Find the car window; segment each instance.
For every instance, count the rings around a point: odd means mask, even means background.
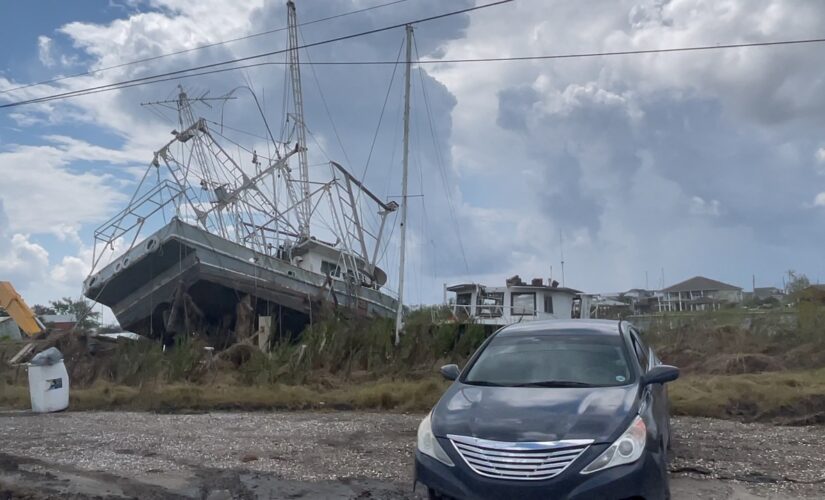
[[[642,372],[646,372],[650,366],[649,361],[648,350],[635,331],[631,329],[631,337],[633,345],[634,350],[642,370]]]
[[[463,381],[469,384],[507,386],[610,386],[623,385],[631,382],[631,374],[620,337],[597,334],[584,335],[546,334],[539,333],[524,335],[503,335],[494,337],[470,368]]]

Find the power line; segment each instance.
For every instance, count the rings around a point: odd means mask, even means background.
[[[180,70],[154,75],[73,91],[65,92],[37,98],[0,105],[0,109],[14,107],[26,104],[38,103],[65,98],[74,97],[95,91],[114,90],[130,86],[135,83],[154,83],[157,79],[226,65],[286,53],[290,49],[281,49],[279,50],[208,64]],[[302,45],[296,49],[304,49],[346,40],[400,28],[410,24],[418,24],[503,4],[512,2],[514,0],[499,0],[494,2],[449,12],[389,26],[373,29]],[[240,66],[233,69],[241,69]]]
[[[191,52],[275,33],[287,30],[287,26],[274,29],[255,33],[239,37],[206,44],[187,49],[171,52],[118,64],[106,67],[54,78],[24,85],[8,89],[0,90],[0,94],[4,94],[15,91],[42,85],[53,83],[83,76],[89,76],[105,72],[110,70],[142,63]],[[407,1],[409,0],[394,0],[382,4],[337,14],[298,24],[299,27],[306,26],[364,12],[389,6]]]
[[[415,60],[413,64],[451,64],[474,63],[509,62],[541,60],[567,59],[686,52],[774,46],[810,44],[825,43],[825,38],[804,39],[700,46],[620,51],[590,52],[579,53],[501,57]],[[192,77],[269,65],[286,65],[286,62],[270,61],[182,75],[200,69],[224,65],[286,52],[286,49],[268,53],[157,75],[111,84],[0,105],[0,109],[98,93]],[[373,60],[369,61],[302,61],[300,65],[394,65],[397,61],[385,60]],[[405,25],[401,24],[305,45],[298,48],[310,47],[397,28]],[[410,24],[420,23],[433,19],[508,2],[513,0],[502,1],[411,22]],[[169,75],[177,75],[170,78],[161,78]]]
[[[414,64],[437,64],[503,62],[539,60],[566,59],[650,54],[716,50],[757,47],[791,45],[825,43],[825,38],[804,39],[730,44],[652,49],[644,49],[621,51],[593,52],[524,56],[473,58],[439,59],[421,59],[410,61]],[[345,65],[393,65],[397,62],[390,60],[365,60],[361,61],[323,61],[301,62],[300,65]],[[270,62],[274,65],[286,65],[286,62]]]

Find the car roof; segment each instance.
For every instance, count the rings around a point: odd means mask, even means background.
[[[619,320],[579,319],[570,319],[568,320],[539,320],[531,321],[509,325],[500,330],[497,334],[499,336],[505,336],[527,334],[545,334],[549,335],[556,334],[618,335],[621,333]]]

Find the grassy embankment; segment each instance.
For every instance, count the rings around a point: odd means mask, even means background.
[[[434,325],[427,313],[411,320],[400,347],[393,347],[391,322],[348,320],[332,317],[316,323],[304,333],[300,344],[277,344],[269,357],[246,345],[237,346],[212,358],[197,340],[190,340],[166,355],[153,343],[127,343],[90,349],[83,337],[63,338],[56,342],[65,355],[72,382],[71,405],[72,409],[123,409],[165,411],[233,409],[366,409],[406,411],[425,411],[433,405],[448,384],[437,375],[438,366],[451,362],[463,363],[485,337],[481,328],[466,324],[460,336],[456,325]],[[825,421],[825,314],[818,309],[793,316],[771,313],[755,316],[733,311],[663,319],[650,326],[647,336],[663,360],[683,368],[683,377],[669,387],[675,414],[797,424]],[[29,403],[25,371],[6,367],[0,346],[0,407],[27,408]]]

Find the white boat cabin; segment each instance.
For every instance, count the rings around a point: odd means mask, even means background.
[[[334,280],[344,281],[355,280],[356,276],[360,277],[363,285],[378,289],[387,282],[387,274],[377,266],[370,266],[361,258],[351,253],[347,253],[329,244],[313,238],[285,250],[283,254],[293,265],[315,273],[328,276]]]
[[[457,320],[469,319],[478,324],[497,326],[501,326],[524,321],[554,319],[589,318],[589,298],[577,290],[560,286],[554,281],[546,285],[542,279],[534,279],[529,284],[522,282],[517,276],[507,280],[505,286],[494,287],[473,283],[459,284],[445,287],[445,291],[456,294],[447,301]]]

